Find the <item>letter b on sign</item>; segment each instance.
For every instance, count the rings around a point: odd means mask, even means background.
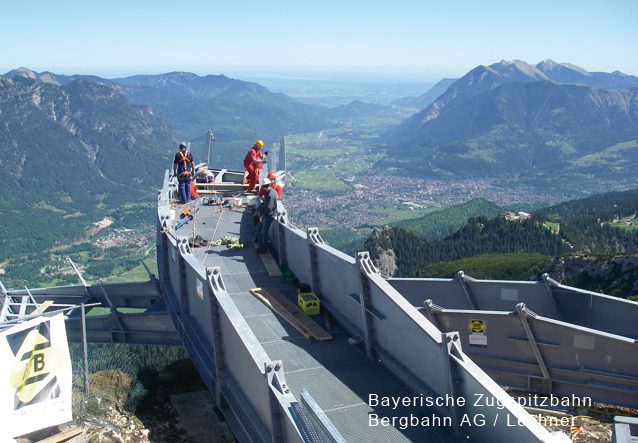
[[[38,353],[40,354],[35,354],[33,358],[33,372],[37,373],[45,369],[45,358],[43,353]]]

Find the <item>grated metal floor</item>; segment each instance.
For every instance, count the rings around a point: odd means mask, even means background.
[[[252,245],[254,230],[251,210],[247,208],[223,208],[219,206],[201,206],[196,213],[194,225],[188,224],[181,228],[185,230],[181,235],[186,235],[188,230],[210,241],[229,235],[239,237],[245,247],[237,251],[228,250],[225,246],[213,246],[194,248],[194,254],[206,266],[219,266],[227,290],[256,336],[271,359],[283,361],[286,380],[296,398],[301,399],[301,389],[306,389],[324,411],[348,442],[428,442],[451,441],[450,436],[451,429],[441,428],[386,426],[369,426],[370,413],[388,417],[419,416],[430,415],[431,411],[416,408],[395,410],[369,407],[368,394],[402,396],[411,394],[380,365],[370,361],[356,348],[347,343],[348,335],[334,323],[332,328],[333,340],[326,342],[314,342],[306,339],[295,329],[247,292],[254,287],[275,287],[296,302],[296,289],[269,275]]]

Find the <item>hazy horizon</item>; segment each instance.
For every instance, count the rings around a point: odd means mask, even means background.
[[[118,68],[97,68],[57,67],[49,68],[43,67],[35,68],[31,66],[18,66],[2,71],[1,76],[13,70],[24,68],[40,73],[47,72],[59,75],[93,75],[107,79],[123,78],[138,75],[157,75],[175,72],[188,72],[199,76],[214,75],[224,75],[228,77],[250,81],[271,81],[284,80],[294,82],[331,82],[336,81],[346,83],[370,83],[381,84],[386,83],[427,84],[433,84],[445,78],[460,78],[478,65],[469,67],[464,71],[439,73],[422,70],[395,70],[391,68],[372,67],[367,69],[362,67],[323,67],[314,69],[309,67],[289,66],[254,66],[232,67],[194,67],[190,69],[175,69],[167,66]],[[535,65],[544,60],[531,61],[516,58],[531,65]],[[502,61],[493,60],[480,64],[487,66]],[[592,71],[586,67],[577,65],[589,72],[614,72],[612,71]],[[558,63],[577,64],[567,61],[561,61],[553,60]],[[631,73],[620,71],[627,75],[635,75]]]
[[[49,72],[54,74],[70,76],[77,75],[93,75],[107,79],[123,78],[138,75],[158,75],[173,72],[186,72],[195,74],[199,76],[214,75],[223,75],[233,78],[239,78],[248,80],[252,78],[261,79],[279,79],[307,81],[333,81],[333,80],[380,83],[390,82],[411,83],[432,83],[446,77],[459,77],[468,72],[448,73],[442,73],[404,70],[400,71],[376,68],[344,67],[345,68],[326,67],[319,69],[313,69],[306,67],[255,66],[237,67],[197,67],[178,69],[174,67],[146,67],[112,68],[52,67],[15,66],[1,71],[0,76],[17,69],[25,68],[38,73]]]
[[[93,74],[111,78],[139,74],[154,74],[173,71],[187,71],[199,74],[245,75],[257,70],[257,74],[307,73],[355,74],[432,82],[444,77],[459,77],[476,66],[517,59],[535,64],[545,59],[574,64],[590,72],[612,72],[617,70],[629,75],[638,75],[638,58],[636,54],[638,2],[631,0],[604,2],[592,0],[540,1],[528,4],[498,0],[450,3],[409,0],[368,2],[361,0],[345,2],[326,0],[320,3],[279,0],[267,3],[247,0],[238,2],[208,2],[199,0],[140,2],[117,0],[99,4],[77,0],[62,0],[58,2],[14,3],[3,4],[0,40],[5,42],[0,63],[0,73],[21,67],[64,74]]]

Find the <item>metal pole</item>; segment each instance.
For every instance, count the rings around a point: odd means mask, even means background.
[[[86,324],[85,305],[81,303],[81,315],[82,335],[83,353],[84,375],[84,382],[85,402],[88,398],[89,394],[89,381],[88,358],[87,341]]]
[[[208,141],[208,150],[207,163],[207,167],[210,169],[212,167],[211,162],[211,151],[212,143],[214,140],[214,135],[213,131],[209,129],[207,133]]]
[[[457,271],[456,278],[460,283],[462,287],[467,301],[470,309],[475,310],[477,309],[473,299],[471,291],[466,282],[467,275],[466,277],[463,270]]]
[[[546,393],[551,393],[551,384],[552,380],[542,354],[537,343],[532,327],[528,322],[527,318],[528,312],[534,316],[537,314],[534,314],[526,308],[524,303],[518,303],[516,306],[525,334],[527,337],[530,345],[535,356],[543,377],[543,387]]]
[[[374,357],[372,347],[372,336],[371,331],[372,327],[368,309],[370,298],[370,288],[369,277],[373,272],[378,272],[374,266],[367,251],[357,253],[356,261],[359,268],[359,289],[360,287],[359,299],[361,311],[361,318],[364,342],[366,355],[369,360],[374,360]]]
[[[77,267],[70,257],[67,257],[67,259],[70,263],[78,276],[82,284],[85,288],[85,289],[88,288],[88,285]]]

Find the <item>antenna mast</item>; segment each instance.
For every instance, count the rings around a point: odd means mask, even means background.
[[[214,134],[212,130],[209,129],[207,132],[208,144],[208,148],[207,165],[210,170],[211,167],[211,150],[212,144],[215,140]]]

